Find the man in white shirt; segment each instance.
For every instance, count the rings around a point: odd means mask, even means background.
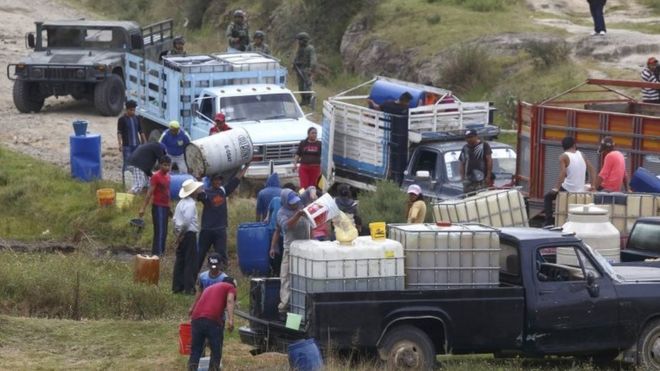
[[[173,220],[174,224],[174,232],[177,237],[177,241],[176,256],[173,273],[172,289],[173,293],[182,293],[191,295],[195,294],[195,284],[197,272],[197,259],[196,248],[197,234],[199,231],[199,225],[197,215],[196,201],[197,196],[203,188],[203,183],[191,179],[184,181],[179,194],[180,200],[176,207]]]
[[[559,156],[560,168],[560,172],[555,186],[544,197],[544,207],[545,221],[544,226],[550,226],[554,224],[553,209],[553,203],[559,191],[576,192],[585,192],[586,176],[585,174],[588,169],[590,181],[593,183],[595,179],[595,172],[594,168],[584,154],[577,150],[575,139],[571,137],[565,137],[562,141],[562,145],[564,152]]]

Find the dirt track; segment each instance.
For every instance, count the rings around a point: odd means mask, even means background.
[[[12,83],[5,75],[0,80],[0,112],[3,117],[0,138],[1,145],[62,166],[69,169],[69,136],[73,134],[72,121],[76,119],[83,119],[89,121],[88,132],[102,134],[103,178],[117,181],[121,181],[121,155],[117,146],[116,131],[116,118],[99,116],[90,102],[73,100],[70,96],[56,98],[52,97],[47,99],[43,110],[37,114],[21,114],[15,109],[12,98]],[[34,20],[49,20],[66,19],[84,17],[83,13],[59,2],[43,0],[22,1],[18,0],[0,0],[0,57],[3,74],[8,63],[18,63],[30,50],[25,47],[25,34],[34,30]]]

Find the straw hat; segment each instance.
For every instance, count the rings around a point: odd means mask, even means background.
[[[196,181],[193,179],[188,179],[183,182],[182,187],[179,192],[179,197],[182,199],[187,197],[197,190],[199,188],[204,185],[204,183]]]

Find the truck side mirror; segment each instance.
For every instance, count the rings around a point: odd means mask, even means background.
[[[425,170],[420,170],[415,173],[415,178],[418,180],[428,180],[432,177],[430,177],[430,172]]]
[[[26,43],[28,48],[34,49],[36,45],[34,32],[33,34],[31,32],[26,35]]]
[[[141,35],[139,34],[132,34],[131,37],[131,49],[134,50],[138,50],[142,49],[144,45],[144,41]]]
[[[587,291],[589,292],[590,296],[595,298],[599,296],[599,286],[595,281],[596,278],[593,272],[587,272],[586,283],[587,281]]]

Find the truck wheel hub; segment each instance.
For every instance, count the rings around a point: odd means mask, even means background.
[[[650,359],[653,364],[657,366],[660,365],[660,334],[658,334],[655,338],[650,347],[649,352]]]
[[[419,349],[416,344],[406,341],[397,343],[393,349],[392,354],[392,359],[394,366],[415,369],[420,368],[422,364],[421,360],[422,356]]]

